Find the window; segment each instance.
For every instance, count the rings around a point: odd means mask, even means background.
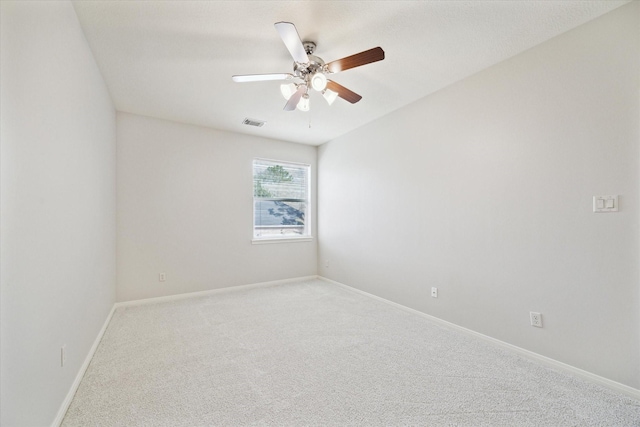
[[[310,230],[308,218],[309,198],[309,165],[282,162],[259,159],[255,159],[253,163],[254,211],[254,240],[278,240],[310,238]]]

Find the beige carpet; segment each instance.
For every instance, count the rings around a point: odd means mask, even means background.
[[[388,425],[457,426],[640,426],[640,402],[596,385],[543,366],[481,340],[445,328],[426,319],[378,301],[318,280],[140,306],[117,309],[66,415],[63,426],[240,426],[244,425],[315,426],[365,426]]]

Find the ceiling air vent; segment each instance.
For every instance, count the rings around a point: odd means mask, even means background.
[[[244,125],[246,125],[258,127],[262,127],[267,122],[254,119],[246,118],[245,118],[243,122]]]

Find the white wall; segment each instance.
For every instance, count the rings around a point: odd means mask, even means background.
[[[117,300],[123,301],[205,290],[316,274],[317,246],[315,236],[315,199],[312,204],[311,217],[313,241],[304,242],[252,245],[252,159],[256,157],[311,164],[313,196],[316,192],[316,147],[265,139],[122,113],[118,113],[118,147],[117,151],[118,177],[118,218],[117,225],[118,265]],[[158,276],[161,272],[166,274],[168,280],[159,283]]]
[[[1,365],[1,425],[6,426],[35,426],[50,425],[115,301],[115,111],[70,2],[2,2],[0,8],[1,196]],[[68,351],[66,367],[60,368],[60,348],[65,343]]]
[[[319,192],[319,274],[507,342],[639,389],[640,383],[639,230],[639,104],[640,4],[634,2],[443,90],[320,147],[318,156]],[[592,214],[592,195],[620,194],[621,212],[613,214]],[[529,326],[529,310],[543,313],[544,329]],[[439,299],[430,298],[430,287],[439,287]]]

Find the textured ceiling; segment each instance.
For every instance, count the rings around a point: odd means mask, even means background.
[[[620,6],[629,1],[509,1],[74,1],[74,7],[117,109],[126,112],[265,137],[316,145],[335,138],[362,125]],[[364,97],[354,106],[339,98],[330,108],[318,92],[311,93],[311,112],[283,112],[285,101],[280,94],[278,81],[235,83],[230,79],[233,74],[292,73],[292,59],[273,26],[278,21],[294,22],[302,39],[317,42],[316,54],[328,62],[380,45],[386,53],[386,60],[332,75],[332,79]],[[245,117],[267,121],[263,128],[249,127],[241,123]]]

